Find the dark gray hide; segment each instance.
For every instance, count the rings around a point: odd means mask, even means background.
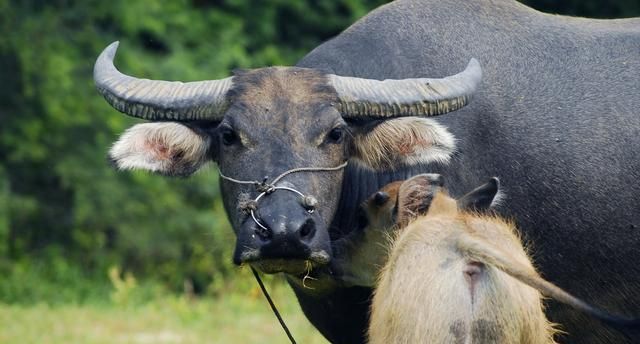
[[[544,277],[583,299],[592,300],[600,306],[622,314],[640,314],[640,174],[640,19],[594,20],[543,14],[513,1],[400,0],[377,9],[332,40],[318,47],[299,62],[298,66],[323,69],[337,74],[379,79],[427,75],[438,77],[452,74],[471,57],[477,58],[483,65],[483,83],[472,104],[456,113],[438,118],[458,139],[458,155],[448,166],[436,165],[389,174],[375,174],[351,168],[345,172],[341,204],[335,219],[333,237],[354,227],[352,217],[361,201],[387,182],[420,172],[439,173],[446,176],[451,193],[457,197],[489,176],[499,176],[507,196],[501,215],[513,216],[536,252],[536,260]],[[362,342],[366,321],[368,292],[361,289],[340,290],[330,297],[316,298],[294,287],[306,315],[334,342],[347,343]],[[560,340],[566,343],[638,343],[640,337],[628,338],[556,303],[549,302],[549,317],[569,333]]]

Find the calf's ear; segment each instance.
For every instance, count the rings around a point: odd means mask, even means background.
[[[434,162],[447,163],[455,151],[455,140],[453,135],[443,126],[431,119],[416,117],[401,117],[368,124],[353,129],[353,142],[351,154],[351,160],[364,167],[375,170],[391,170],[405,166]]]
[[[406,227],[412,220],[421,215],[426,214],[436,193],[440,191],[444,184],[442,176],[438,174],[420,174],[408,179],[401,184],[398,192],[397,211],[397,225],[401,228]]]
[[[192,174],[212,159],[211,152],[211,140],[209,136],[181,124],[172,122],[159,122],[157,123],[145,123],[136,125],[130,128],[122,134],[109,151],[109,158],[118,169],[125,170],[144,170],[168,176],[187,176]]]
[[[486,211],[495,206],[501,201],[500,185],[498,177],[493,177],[486,183],[473,190],[457,200],[458,208],[464,211],[472,211],[481,212]]]

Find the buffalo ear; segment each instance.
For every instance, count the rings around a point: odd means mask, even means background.
[[[172,122],[154,122],[135,125],[123,133],[109,151],[109,158],[118,169],[125,170],[144,170],[170,176],[187,176],[192,174],[212,159],[210,152],[211,140],[210,136],[181,124]]]
[[[401,184],[398,193],[397,216],[397,225],[401,228],[405,227],[418,216],[426,214],[436,193],[440,191],[444,184],[442,176],[438,174],[420,174],[408,179]]]
[[[415,117],[400,117],[363,125],[353,129],[353,143],[351,155],[351,159],[360,165],[375,170],[392,170],[400,167],[433,162],[448,163],[455,150],[455,140],[452,134],[443,126],[431,119]]]
[[[486,183],[478,187],[457,200],[458,209],[465,211],[472,211],[481,212],[486,211],[495,206],[500,202],[501,197],[499,180],[497,177],[493,177]]]

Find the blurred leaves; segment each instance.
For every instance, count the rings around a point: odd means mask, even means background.
[[[608,1],[600,0],[564,0],[560,1],[554,0],[518,0],[541,11],[550,13],[597,18],[620,18],[640,16],[640,1],[636,0],[612,0]]]
[[[335,34],[381,1],[360,2],[348,1],[310,3],[293,1],[123,1],[0,1],[0,226],[0,275],[15,277],[15,285],[5,280],[7,289],[0,289],[0,300],[12,301],[33,297],[48,297],[36,289],[19,291],[19,284],[30,283],[49,263],[68,262],[69,268],[60,266],[40,276],[58,284],[65,274],[75,279],[96,279],[107,282],[108,266],[118,266],[137,277],[158,279],[170,290],[180,291],[189,284],[196,293],[208,292],[235,269],[230,262],[234,238],[221,205],[215,172],[204,171],[188,179],[169,179],[138,172],[118,173],[111,168],[105,158],[110,145],[122,131],[137,121],[115,112],[96,92],[92,79],[93,64],[100,51],[112,41],[121,40],[116,65],[126,73],[147,78],[182,80],[197,80],[226,77],[232,69],[278,64],[292,64],[315,45]]]

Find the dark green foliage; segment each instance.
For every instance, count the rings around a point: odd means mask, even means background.
[[[100,51],[112,41],[121,40],[121,46],[116,64],[126,73],[142,77],[185,81],[225,77],[232,69],[292,64],[319,43],[337,34],[358,18],[385,1],[379,0],[302,1],[298,0],[252,1],[248,0],[136,1],[117,0],[103,1],[42,0],[20,1],[0,0],[0,277],[0,301],[77,301],[107,295],[109,266],[118,266],[140,278],[160,281],[170,290],[182,290],[187,280],[197,293],[209,290],[235,271],[230,261],[234,238],[220,204],[215,168],[185,180],[174,180],[142,173],[117,173],[109,166],[105,158],[108,148],[121,132],[135,122],[111,109],[95,90],[92,79],[93,64]],[[639,1],[576,1],[557,3],[550,1],[525,1],[555,12],[601,17],[639,15]]]
[[[598,0],[518,0],[521,2],[544,12],[559,14],[597,18],[619,18],[640,16],[640,0],[609,0],[611,1]]]
[[[293,63],[315,45],[340,31],[379,2],[329,1],[308,3],[295,1],[231,1],[227,2],[187,1],[0,1],[0,214],[0,276],[7,277],[0,280],[0,301],[54,300],[56,288],[86,294],[81,280],[97,280],[108,287],[107,269],[114,264],[140,278],[154,278],[173,290],[183,290],[185,281],[197,292],[203,292],[230,273],[236,273],[230,261],[234,237],[220,205],[215,168],[186,180],[174,180],[142,173],[118,173],[109,166],[105,157],[109,146],[123,130],[136,122],[112,110],[95,90],[91,75],[96,55],[114,39],[122,42],[117,64],[126,73],[149,78],[192,80],[225,77],[232,69]],[[90,296],[69,297],[58,292],[58,299],[81,301]]]

